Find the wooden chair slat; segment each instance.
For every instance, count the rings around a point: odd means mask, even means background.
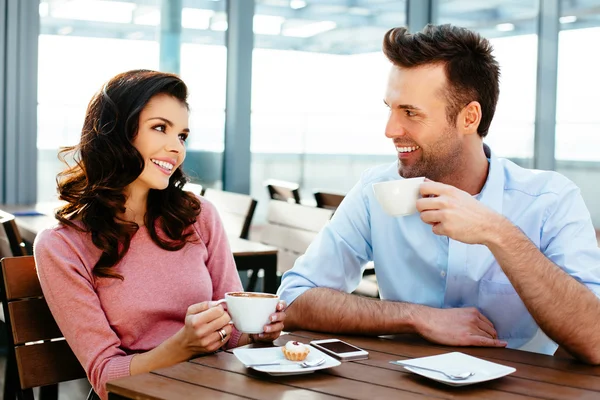
[[[28,300],[13,301],[8,304],[15,346],[30,342],[58,338],[62,338],[63,336],[55,321],[45,300],[43,299],[26,299]]]
[[[0,210],[0,258],[4,257],[25,256],[27,253],[23,240],[20,234],[13,215]]]
[[[345,196],[341,194],[332,193],[324,192],[315,192],[314,194],[318,209],[319,208],[324,208],[334,210],[340,205],[343,200]]]
[[[271,179],[264,184],[267,188],[271,199],[276,200],[287,202],[293,202],[297,204],[301,204],[299,185],[295,183]]]
[[[16,393],[17,398],[33,398],[32,387],[45,386],[43,392],[47,394],[57,393],[57,384],[61,382],[85,377],[86,375],[82,367],[60,332],[43,296],[36,272],[34,257],[30,256],[2,258],[1,263],[2,307],[6,315],[6,322],[8,337],[8,358],[5,384],[9,394]],[[59,338],[63,340],[41,341],[49,338]]]
[[[30,256],[18,257],[5,258],[3,271],[5,284],[6,296],[8,301],[31,297],[41,297],[43,294],[37,276],[34,259]]]
[[[47,385],[70,380],[85,378],[86,375],[84,370],[65,340],[55,341],[16,347],[15,353],[19,371],[21,386],[24,389]]]

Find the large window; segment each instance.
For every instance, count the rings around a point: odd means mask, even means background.
[[[538,0],[532,0],[497,2],[455,0],[440,0],[439,18],[437,23],[450,23],[468,28],[478,32],[491,41],[494,48],[494,54],[501,66],[500,95],[495,115],[486,141],[498,156],[520,159],[522,164],[532,165],[535,122],[537,47],[537,26]]]
[[[165,6],[177,4],[160,0],[141,0],[119,1],[95,0],[78,1],[42,0],[40,4],[40,20],[38,96],[38,201],[56,199],[55,176],[63,167],[56,158],[58,147],[76,144],[79,139],[87,105],[92,96],[104,82],[120,72],[139,68],[159,70],[161,66],[160,46],[161,32],[161,14]],[[226,49],[224,43],[226,25],[225,0],[199,2],[197,8],[189,8],[194,2],[184,2],[183,10],[170,10],[181,13],[180,52],[180,74],[189,87],[192,131],[188,146],[188,160],[185,166],[195,180],[205,179],[204,171],[220,177],[213,164],[219,164],[223,148]],[[212,160],[205,168],[197,163],[198,158]],[[212,157],[198,157],[200,152],[210,152]]]
[[[600,115],[597,108],[600,103],[600,80],[597,75],[600,67],[594,50],[600,40],[600,1],[594,0],[573,2],[562,0],[561,5],[558,63],[556,133],[555,155],[557,171],[565,175],[576,183],[580,188],[596,227],[600,229],[600,187],[597,183],[600,179],[600,153],[598,149],[600,142]]]
[[[272,178],[296,182],[301,185],[304,198],[311,198],[313,189],[323,187],[330,190],[347,191],[357,180],[363,170],[374,164],[394,160],[395,151],[383,134],[388,111],[382,101],[390,65],[381,51],[383,36],[388,29],[405,24],[405,1],[394,0],[371,2],[338,2],[334,5],[315,0],[283,2],[278,7],[270,0],[257,0],[256,14],[254,19],[255,47],[253,55],[252,130],[252,195],[263,199],[267,193],[262,184],[265,179]]]

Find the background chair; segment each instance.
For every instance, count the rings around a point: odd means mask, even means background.
[[[197,195],[202,196],[204,195],[206,189],[201,184],[191,183],[190,184],[189,182],[184,185],[183,189],[187,191],[189,191]]]
[[[266,186],[269,193],[271,199],[278,200],[300,204],[301,202],[300,198],[299,185],[295,183],[271,179],[271,180],[266,181],[264,185]]]
[[[13,215],[0,210],[0,257],[23,256],[27,254],[25,245],[20,235]]]
[[[204,197],[215,205],[223,222],[226,232],[231,235],[245,239],[247,239],[251,223],[257,203],[251,196],[237,193],[223,191],[207,188],[204,192]]]
[[[339,206],[343,199],[344,199],[345,195],[320,191],[316,191],[318,192],[314,192],[314,195],[318,208],[324,208],[334,210]]]
[[[292,268],[297,258],[305,252],[309,245],[319,232],[329,221],[334,211],[330,210],[271,200],[269,203],[267,218],[267,223],[262,229],[260,241],[266,244],[275,246],[279,248],[278,257],[278,275]]]
[[[43,296],[36,272],[33,256],[2,258],[0,281],[2,307],[5,313],[8,336],[7,380],[5,384],[4,400],[16,399],[34,400],[32,388],[40,387],[41,399],[58,398],[58,383],[86,377],[85,372],[67,343],[63,338]]]

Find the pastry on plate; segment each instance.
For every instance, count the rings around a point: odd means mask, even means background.
[[[282,347],[282,351],[286,359],[293,361],[302,361],[306,358],[310,351],[310,347],[300,342],[294,341],[288,341],[285,346]]]

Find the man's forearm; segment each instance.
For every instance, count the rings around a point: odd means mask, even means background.
[[[495,257],[533,317],[546,334],[577,357],[588,363],[600,364],[600,332],[597,328],[597,323],[600,319],[600,300],[586,287],[570,276],[547,258],[527,237],[522,231],[507,220],[497,232],[501,232],[486,244]]]
[[[287,309],[285,325],[286,330],[304,329],[308,330],[335,333],[342,333],[374,335],[401,333],[415,333],[418,309],[426,307],[407,303],[391,302],[371,299],[349,294],[326,288],[315,288],[307,291],[298,297]]]

